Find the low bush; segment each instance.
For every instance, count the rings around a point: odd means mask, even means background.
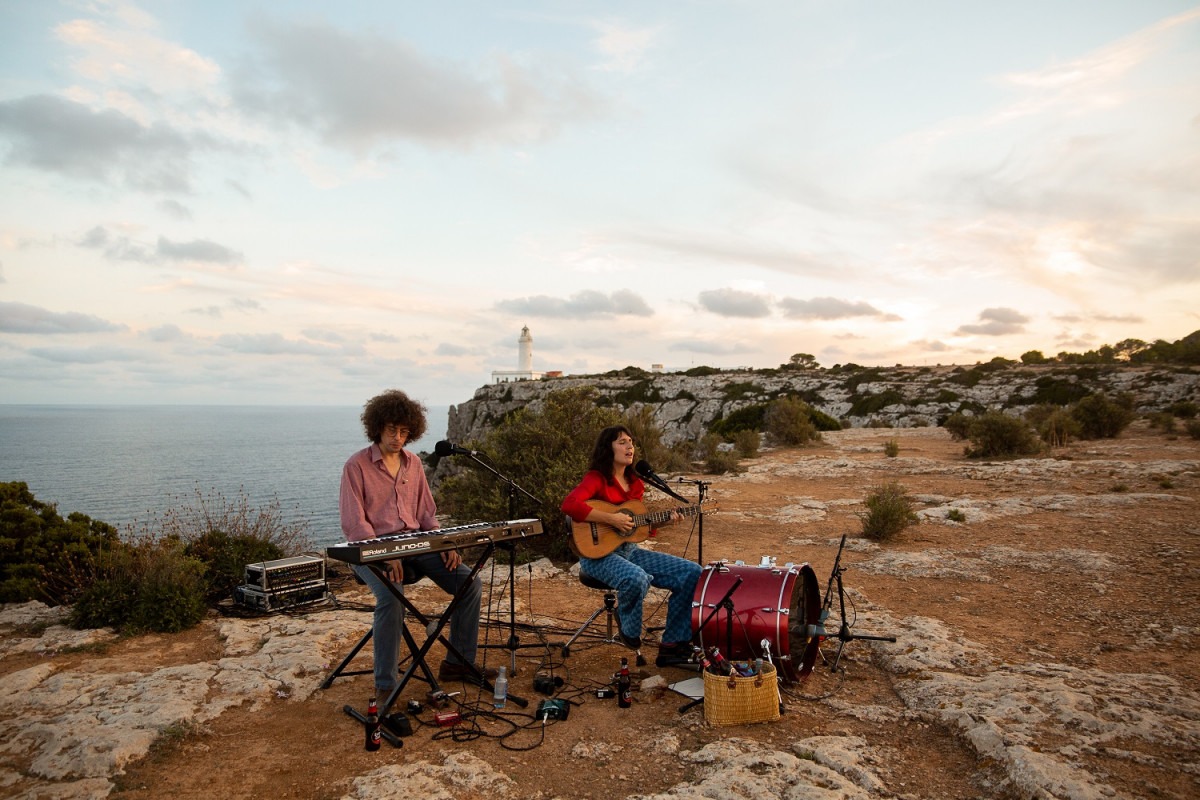
[[[745,430],[737,433],[734,438],[734,448],[740,458],[752,458],[757,457],[761,443],[761,435],[756,431]]]
[[[974,417],[966,415],[962,413],[954,413],[945,419],[941,426],[951,435],[953,440],[966,440],[969,427]]]
[[[23,602],[38,600],[51,605],[67,604],[74,601],[82,589],[80,570],[101,548],[113,546],[119,539],[116,527],[79,513],[71,513],[64,520],[53,506],[36,500],[25,482],[0,483],[0,602]]]
[[[1194,419],[1186,422],[1184,427],[1189,436],[1194,439],[1200,439],[1200,420]]]
[[[1173,433],[1176,429],[1176,417],[1171,412],[1164,411],[1148,413],[1147,418],[1152,429],[1160,429],[1165,433]]]
[[[813,423],[807,404],[796,398],[788,396],[777,399],[768,408],[764,419],[767,434],[779,444],[786,446],[803,446],[815,441],[820,441],[821,435]]]
[[[721,437],[714,434],[707,434],[699,443],[697,449],[697,455],[703,463],[705,472],[709,474],[736,474],[741,471],[738,456],[733,447],[722,441]]]
[[[204,566],[205,597],[210,603],[231,597],[235,587],[243,582],[245,565],[282,558],[285,554],[276,543],[246,534],[230,535],[221,530],[213,530],[201,535],[196,541],[185,546],[184,555],[195,559]]]
[[[882,542],[893,538],[918,519],[905,487],[899,483],[893,482],[875,487],[870,491],[865,500],[866,511],[859,514],[862,525],[862,533],[865,538]]]
[[[1080,427],[1078,423],[1068,410],[1056,405],[1043,403],[1033,406],[1024,415],[1026,420],[1034,427],[1042,441],[1051,447],[1064,447],[1073,439],[1079,437]]]
[[[1031,426],[1025,420],[1007,415],[1001,412],[991,411],[973,419],[967,429],[967,437],[972,445],[965,451],[969,457],[988,458],[1035,454],[1041,450],[1041,445]]]
[[[131,543],[119,543],[98,553],[90,564],[90,580],[73,607],[70,622],[76,628],[115,627],[125,633],[154,632],[174,633],[192,627],[202,619],[206,611],[205,596],[204,564],[186,555],[184,545],[175,539],[146,539]]]
[[[1080,436],[1085,439],[1116,438],[1135,418],[1132,398],[1127,395],[1120,395],[1114,400],[1101,393],[1087,396],[1071,406],[1071,414],[1080,426]]]
[[[884,452],[887,457],[894,458],[898,456],[900,448],[897,439],[888,439],[884,445]]]
[[[1177,417],[1185,419],[1192,419],[1196,417],[1200,408],[1195,402],[1189,401],[1180,401],[1171,404],[1166,410]]]

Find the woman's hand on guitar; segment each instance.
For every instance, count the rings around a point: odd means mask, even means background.
[[[630,515],[622,513],[611,513],[607,515],[610,518],[608,524],[617,530],[623,532],[627,532],[632,530],[636,527],[633,519]]]

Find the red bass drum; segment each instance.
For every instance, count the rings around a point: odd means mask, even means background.
[[[815,573],[808,564],[781,567],[733,564],[722,561],[711,563],[705,567],[695,589],[692,606],[692,627],[694,638],[705,650],[716,645],[729,660],[749,661],[766,656],[761,641],[769,641],[770,656],[784,681],[797,682],[807,677],[815,663],[820,639],[815,632],[821,610],[820,590]],[[730,597],[733,608],[732,641],[729,637],[730,617],[727,608],[716,608],[740,577],[741,581]]]

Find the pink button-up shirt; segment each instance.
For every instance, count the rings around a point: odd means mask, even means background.
[[[351,456],[344,466],[339,495],[340,524],[347,541],[359,541],[398,532],[437,529],[436,508],[420,458],[401,449],[401,469],[395,478],[386,469],[378,446],[373,444]]]

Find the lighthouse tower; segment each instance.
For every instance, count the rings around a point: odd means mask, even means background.
[[[520,372],[532,373],[533,366],[532,339],[528,326],[524,326],[518,339],[519,351],[517,370]]]
[[[518,341],[518,369],[514,371],[506,370],[492,370],[493,383],[527,380],[537,380],[542,378],[544,373],[533,371],[532,337],[528,326],[523,326]]]

